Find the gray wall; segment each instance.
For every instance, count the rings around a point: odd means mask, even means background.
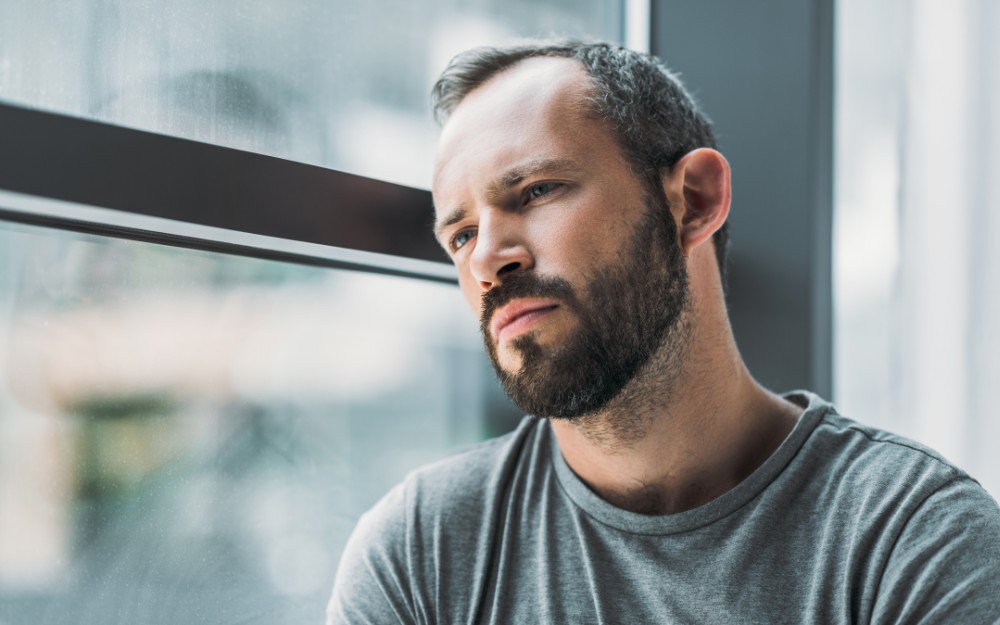
[[[774,390],[806,388],[831,396],[831,261],[833,42],[833,0],[653,0],[652,51],[679,73],[714,122],[719,144],[733,169],[729,295],[729,306],[735,334],[745,360],[758,380]]]

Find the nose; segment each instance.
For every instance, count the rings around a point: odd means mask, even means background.
[[[504,277],[518,271],[531,270],[534,266],[534,260],[519,230],[515,217],[485,211],[480,218],[473,252],[470,258],[469,264],[471,275],[484,293],[501,283]]]

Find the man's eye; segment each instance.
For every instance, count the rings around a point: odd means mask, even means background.
[[[452,237],[450,245],[452,251],[456,251],[464,245],[474,236],[475,232],[472,230],[462,230]]]
[[[527,192],[529,199],[536,199],[549,193],[558,185],[555,183],[547,182],[545,183],[540,183],[530,186]]]

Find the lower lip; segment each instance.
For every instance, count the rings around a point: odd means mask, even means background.
[[[531,311],[518,317],[513,321],[504,326],[498,333],[498,342],[511,339],[531,329],[537,323],[551,313],[555,311],[557,307],[551,307]]]

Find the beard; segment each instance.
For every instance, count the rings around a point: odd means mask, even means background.
[[[481,329],[486,349],[501,384],[514,403],[530,415],[572,419],[597,413],[613,401],[662,348],[669,350],[668,367],[678,369],[686,338],[683,314],[688,304],[688,285],[685,265],[667,200],[661,192],[655,195],[646,194],[644,215],[622,249],[619,264],[604,266],[587,285],[582,297],[563,278],[516,271],[482,296]],[[503,369],[488,328],[494,312],[512,300],[524,297],[537,297],[554,299],[576,318],[577,323],[565,340],[555,347],[542,347],[530,332],[511,340],[510,346],[521,356],[521,366],[516,372]],[[661,369],[656,374],[671,375]]]

